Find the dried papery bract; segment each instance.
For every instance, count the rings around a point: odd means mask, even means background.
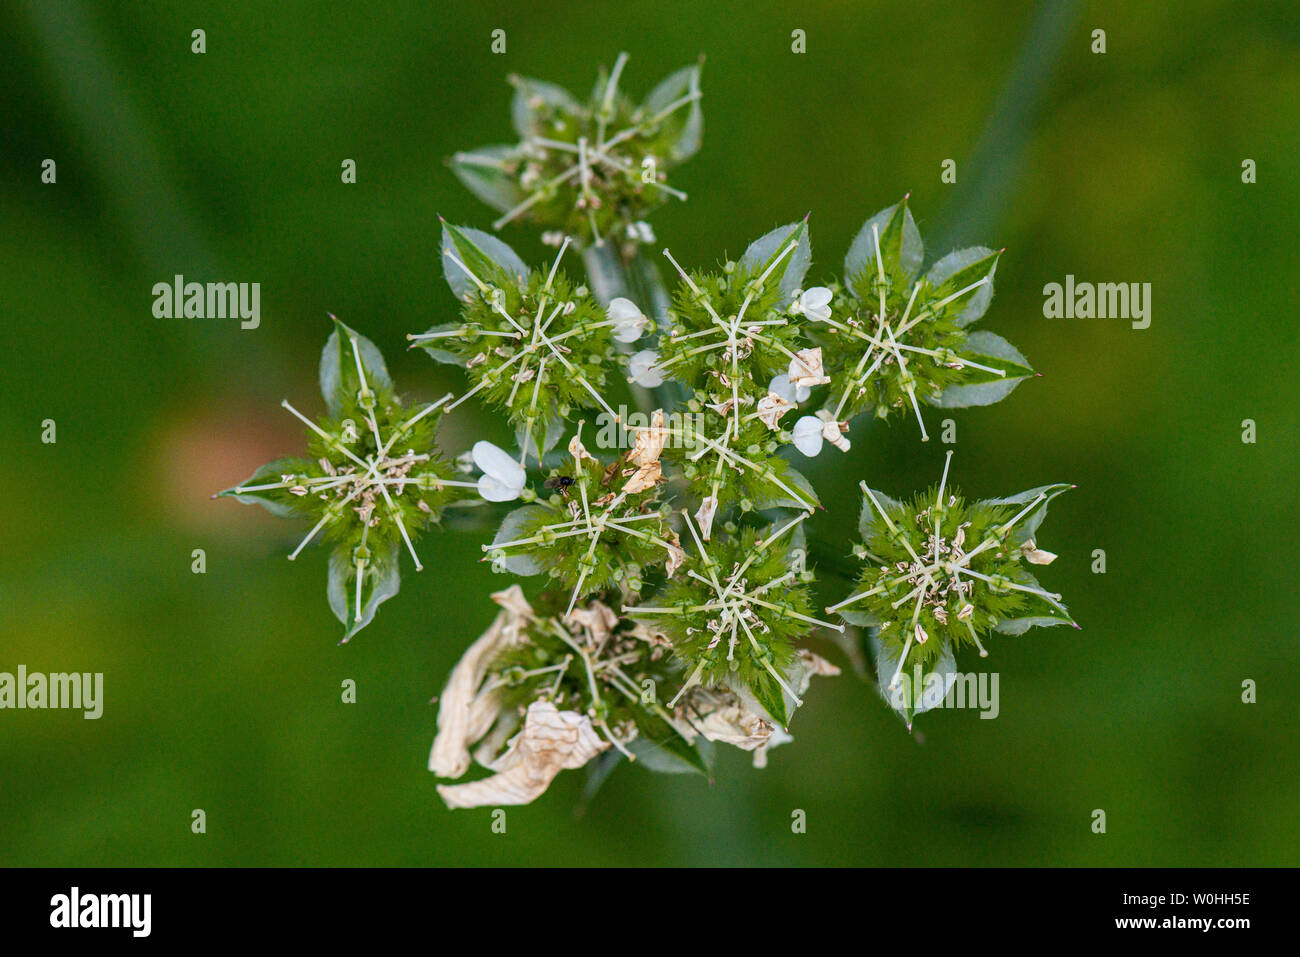
[[[500,715],[500,696],[495,689],[482,690],[483,680],[491,664],[502,651],[520,641],[533,614],[518,584],[491,596],[502,608],[488,630],[475,641],[459,660],[439,698],[438,729],[429,758],[429,770],[442,777],[458,778],[470,768],[470,748],[487,734]]]
[[[529,803],[541,795],[561,770],[580,768],[611,745],[597,735],[589,718],[572,711],[557,711],[554,705],[546,701],[535,701],[528,708],[523,728],[509,743],[505,752],[488,767],[496,773],[489,778],[457,785],[438,785],[437,791],[449,808],[516,805]]]

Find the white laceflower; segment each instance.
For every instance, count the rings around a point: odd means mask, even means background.
[[[662,384],[664,380],[663,374],[658,365],[660,358],[657,352],[653,350],[642,350],[629,357],[628,369],[630,381],[645,388],[654,388]]]
[[[613,336],[618,342],[631,343],[639,339],[650,322],[636,304],[627,298],[619,297],[611,300],[606,312],[613,325]]]
[[[774,377],[769,384],[769,392],[773,393],[792,405],[805,401],[811,393],[811,387],[805,386],[795,386],[787,375],[782,374]]]
[[[814,457],[819,454],[824,444],[823,423],[819,418],[813,415],[806,415],[797,420],[792,430],[792,441],[796,448],[806,457]]]
[[[526,473],[522,466],[503,450],[488,441],[477,441],[472,449],[472,457],[475,464],[483,473],[476,485],[480,496],[486,500],[496,502],[510,501],[518,498],[525,485]]]
[[[830,303],[833,295],[830,289],[826,287],[816,286],[803,291],[796,300],[796,312],[804,315],[814,321],[827,321],[831,315]]]

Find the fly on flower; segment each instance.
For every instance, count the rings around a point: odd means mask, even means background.
[[[569,445],[570,459],[553,471],[544,484],[557,491],[549,499],[522,506],[505,517],[492,544],[482,546],[497,570],[521,575],[548,574],[561,588],[570,589],[566,613],[587,595],[617,589],[626,596],[641,591],[641,569],[668,562],[677,547],[657,498],[662,478],[658,451],[644,439],[606,466],[584,449],[580,429]],[[663,413],[657,413],[655,422],[662,431]]]

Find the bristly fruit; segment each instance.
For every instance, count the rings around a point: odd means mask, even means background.
[[[308,427],[308,455],[275,460],[259,469],[243,483],[218,494],[261,505],[276,515],[312,520],[313,527],[289,556],[292,560],[315,538],[332,543],[327,594],[331,609],[345,626],[345,642],[372,621],[378,605],[396,593],[400,585],[399,552],[406,546],[418,570],[422,567],[413,545],[422,530],[439,521],[444,507],[472,483],[459,480],[436,446],[437,423],[450,396],[415,409],[408,409],[397,396],[382,356],[374,344],[334,318],[334,330],[327,341],[320,363],[320,381],[328,414],[314,422],[285,401],[281,405]]]
[[[925,674],[935,670],[964,646],[973,646],[982,657],[988,654],[983,642],[993,633],[1018,635],[1033,627],[1075,623],[1059,596],[1044,589],[1023,563],[1048,565],[1056,556],[1039,548],[1034,539],[1051,500],[1073,486],[1058,484],[1033,489],[1008,497],[967,502],[957,489],[947,486],[949,451],[939,485],[904,502],[894,500],[862,483],[864,500],[860,525],[864,566],[853,595],[826,609],[855,625],[869,628],[883,650],[877,659],[882,687],[894,688],[902,675],[919,665]]]
[[[590,97],[585,103],[560,87],[544,81],[512,76],[515,93],[512,114],[519,143],[456,153],[449,163],[462,182],[476,195],[503,214],[492,224],[495,230],[515,220],[527,220],[546,230],[556,230],[586,247],[609,239],[638,241],[643,218],[670,198],[685,199],[685,194],[667,183],[667,171],[693,156],[699,149],[702,133],[700,65],[688,66],[668,76],[638,104],[624,93],[619,84],[628,56],[623,52],[608,75],[601,74]]]
[[[853,242],[844,262],[844,282],[835,284],[830,316],[816,320],[814,338],[823,345],[831,383],[826,409],[833,420],[847,420],[867,410],[882,418],[907,409],[915,415],[924,440],[929,440],[919,403],[945,408],[988,405],[1008,395],[1022,380],[1035,374],[1023,356],[1000,336],[984,331],[968,332],[967,327],[982,317],[992,299],[994,275],[1001,253],[982,247],[962,249],[942,257],[923,276],[924,245],[905,199],[868,219]]]

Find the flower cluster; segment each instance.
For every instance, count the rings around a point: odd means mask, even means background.
[[[916,417],[924,442],[929,438],[919,404],[947,408],[989,405],[1007,396],[1022,380],[1035,374],[1023,356],[1001,337],[986,331],[968,332],[966,328],[983,316],[993,297],[993,278],[1001,253],[980,246],[958,250],[939,259],[922,275],[924,245],[905,199],[867,219],[845,256],[843,281],[832,286],[833,299],[816,320],[820,325],[816,338],[831,359],[828,364],[832,381],[824,418],[837,422],[871,410],[880,419],[909,406]]]
[[[950,451],[938,486],[901,503],[861,483],[864,500],[859,526],[863,543],[858,552],[863,564],[855,593],[826,610],[870,630],[878,646],[877,665],[882,691],[897,701],[910,726],[912,715],[924,709],[919,702],[920,681],[910,695],[895,696],[901,677],[919,667],[922,676],[932,673],[948,674],[955,670],[954,653],[965,645],[974,646],[982,657],[988,654],[982,640],[994,633],[1019,636],[1032,627],[1075,623],[1059,596],[1044,589],[1024,565],[1049,565],[1057,556],[1038,547],[1035,536],[1053,498],[1074,486],[1059,484],[1032,489],[1009,497],[966,502],[958,489],[947,486]]]
[[[422,566],[413,543],[422,531],[439,521],[444,509],[475,483],[459,480],[434,443],[439,420],[450,396],[412,411],[399,400],[379,349],[336,319],[320,361],[320,383],[328,414],[314,422],[285,400],[282,405],[308,428],[308,454],[269,462],[239,485],[219,493],[245,503],[257,503],[279,516],[312,519],[315,524],[289,556],[292,561],[314,538],[332,542],[327,593],[330,607],[345,626],[344,642],[371,622],[379,605],[397,593],[400,583],[399,554],[404,544],[418,571]]]
[[[685,199],[685,193],[667,184],[667,172],[698,152],[702,135],[700,65],[688,66],[668,76],[639,103],[625,95],[619,84],[628,57],[620,53],[610,73],[600,75],[590,98],[584,103],[559,86],[539,80],[511,76],[515,91],[512,112],[518,144],[486,147],[454,155],[450,162],[457,176],[478,197],[502,213],[492,226],[497,229],[514,220],[526,220],[588,245],[601,243],[608,237],[638,241],[651,236],[643,218],[670,198]]]
[[[443,223],[440,258],[459,316],[406,338],[434,359],[464,369],[465,391],[410,410],[398,400],[378,348],[337,321],[320,364],[328,416],[314,422],[284,403],[310,429],[308,456],[272,462],[226,495],[315,523],[291,558],[317,537],[334,543],[327,596],[351,638],[397,590],[401,548],[421,567],[413,542],[446,508],[472,502],[496,524],[480,547],[495,572],[535,580],[528,594],[517,584],[495,594],[497,618],[460,659],[442,692],[429,768],[443,778],[462,778],[477,760],[491,775],[437,788],[450,808],[527,803],[541,795],[562,770],[586,767],[597,783],[623,758],[654,771],[709,773],[717,742],[752,752],[757,766],[782,742],[814,676],[840,672],[804,645],[817,633],[845,641],[856,627],[873,647],[880,688],[909,723],[925,706],[914,693],[896,694],[905,670],[950,674],[957,650],[1037,625],[1074,624],[1059,596],[1044,589],[1025,566],[1051,562],[1035,539],[1050,500],[1070,486],[1052,485],[1004,498],[969,502],[946,481],[903,502],[863,485],[861,568],[848,596],[816,617],[818,577],[809,559],[807,523],[823,506],[795,463],[831,445],[848,452],[852,419],[910,409],[928,440],[921,407],[990,405],[1034,374],[1024,357],[998,335],[968,329],[989,307],[999,253],[980,247],[951,252],[923,271],[924,249],[906,199],[868,218],[847,253],[842,274],[809,283],[812,249],[808,218],[772,229],[715,269],[685,269],[667,248],[652,259],[643,215],[672,195],[664,172],[696,151],[700,140],[699,67],[681,69],[637,105],[619,90],[623,55],[585,105],[551,84],[517,78],[514,115],[520,143],[456,155],[452,166],[471,190],[504,212],[495,227],[524,217],[554,232],[555,260],[535,269],[489,232]],[[438,420],[475,396],[515,428],[515,452],[478,440],[453,466],[436,448]],[[678,276],[672,291],[664,286],[656,261]],[[636,418],[615,411],[640,400]],[[613,257],[604,240],[621,237]]]

